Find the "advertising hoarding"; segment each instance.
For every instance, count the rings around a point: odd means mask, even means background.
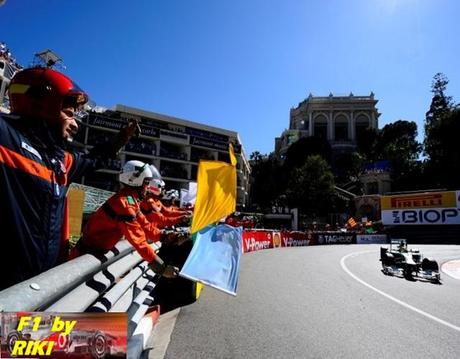
[[[381,202],[382,214],[382,221],[384,225],[456,225],[460,224],[459,192],[447,191],[445,192],[432,192],[386,196],[382,196]]]

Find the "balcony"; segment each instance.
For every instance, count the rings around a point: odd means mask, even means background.
[[[141,139],[132,138],[125,146],[125,151],[130,152],[138,153],[146,155],[154,156],[156,153],[156,145],[152,142],[147,140]]]
[[[106,143],[111,140],[115,133],[107,131],[102,130],[90,129],[88,135],[87,142],[86,142],[88,145],[95,146],[101,143]]]
[[[166,141],[185,145],[189,143],[189,136],[185,134],[175,132],[166,130],[160,130],[160,139]]]
[[[215,157],[213,153],[209,151],[201,150],[196,148],[192,148],[191,153],[191,161],[194,162],[198,163],[201,160],[215,160]]]
[[[122,165],[122,164],[121,160],[117,159],[109,159],[107,162],[106,167],[105,165],[104,169],[117,172],[121,171]]]
[[[164,144],[162,144],[160,150],[160,157],[170,158],[175,160],[186,161],[187,161],[187,154],[182,152],[179,152],[177,151],[164,148]]]
[[[336,141],[330,141],[331,148],[335,150],[344,149],[350,150],[356,148],[356,143],[355,141],[347,140],[340,140]]]
[[[189,179],[188,172],[186,168],[185,168],[181,165],[177,163],[165,161],[161,161],[160,170],[160,174],[164,177],[172,178]]]

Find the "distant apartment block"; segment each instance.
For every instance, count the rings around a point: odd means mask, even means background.
[[[196,181],[199,159],[210,160],[229,161],[228,146],[233,142],[238,162],[237,167],[237,205],[242,209],[248,202],[250,167],[242,146],[238,133],[233,131],[214,127],[169,116],[117,104],[114,110],[99,110],[91,111],[89,117],[85,120],[86,124],[80,131],[75,140],[77,146],[89,148],[115,133],[126,124],[128,119],[135,119],[139,121],[142,132],[139,138],[133,138],[124,148],[117,159],[111,162],[109,167],[101,170],[94,174],[83,178],[83,184],[111,191],[116,190],[118,185],[117,176],[122,166],[126,161],[135,159],[154,164],[159,170],[166,184],[166,189],[173,189],[188,188],[189,182]]]

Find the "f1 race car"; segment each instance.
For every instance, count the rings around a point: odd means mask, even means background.
[[[424,258],[422,254],[417,250],[408,250],[406,239],[392,239],[390,243],[390,248],[382,247],[380,249],[380,260],[382,264],[382,272],[386,275],[400,275],[409,280],[414,280],[414,277],[431,281],[433,283],[440,283],[440,273],[438,263],[434,260],[428,258]]]
[[[52,325],[55,315],[41,314],[41,320],[37,328],[32,329],[32,322],[24,327],[22,331],[17,331],[18,322],[22,316],[31,314],[27,312],[18,312],[16,313],[4,313],[0,314],[0,358],[11,357],[16,341],[50,341],[54,343],[52,351],[51,357],[89,357],[95,359],[102,359],[108,356],[114,357],[119,356],[125,357],[126,353],[119,350],[119,345],[116,345],[117,338],[109,333],[94,329],[84,330],[74,330],[68,335],[58,332],[51,332]]]

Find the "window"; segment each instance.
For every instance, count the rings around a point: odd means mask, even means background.
[[[327,139],[327,123],[315,123],[314,130],[313,132],[314,136],[322,138]]]
[[[343,115],[338,115],[335,119],[334,131],[335,133],[335,141],[347,141],[349,140],[348,133],[348,118]]]
[[[328,127],[327,118],[323,115],[318,115],[314,120],[313,132],[313,136],[322,138],[327,139],[328,137]]]

